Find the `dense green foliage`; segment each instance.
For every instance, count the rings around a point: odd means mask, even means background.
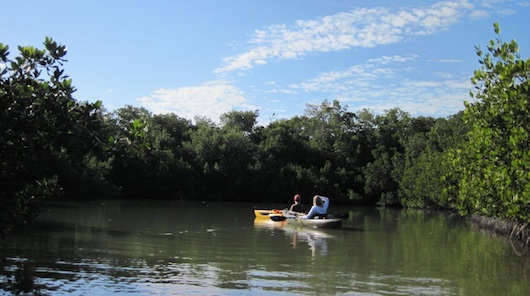
[[[455,178],[459,181],[454,193],[457,197],[456,206],[462,212],[517,220],[530,223],[530,59],[522,60],[518,53],[518,46],[516,42],[505,43],[501,41],[499,25],[495,24],[495,33],[499,36],[487,45],[488,53],[484,54],[478,46],[477,51],[482,68],[475,71],[472,81],[475,86],[475,92],[471,94],[476,100],[466,105],[464,119],[471,127],[469,140],[451,154],[451,158],[455,172]]]
[[[477,88],[473,96],[477,102],[467,104],[465,111],[446,118],[415,117],[397,108],[378,115],[366,110],[351,112],[337,101],[308,106],[305,115],[273,121],[266,127],[257,125],[258,111],[232,111],[222,115],[219,126],[204,118],[197,118],[195,123],[172,114],[155,115],[143,108],[128,106],[107,113],[100,103],[80,103],[73,98],[74,88],[62,68],[66,49],[47,37],[44,50],[19,46],[20,56],[10,61],[7,46],[0,44],[0,164],[1,168],[0,183],[0,233],[6,233],[14,224],[29,222],[37,213],[36,203],[40,200],[63,195],[68,198],[90,197],[153,198],[196,200],[288,202],[294,193],[300,193],[307,198],[315,194],[329,195],[337,203],[434,208],[457,208],[463,213],[476,213],[530,222],[529,84],[530,65],[517,56],[517,43],[490,42],[486,56],[477,48],[482,67],[472,79]]]
[[[14,223],[27,223],[37,214],[37,204],[42,199],[58,196],[65,188],[76,187],[86,179],[93,175],[89,163],[104,155],[100,153],[98,133],[102,128],[100,114],[100,102],[92,104],[76,102],[72,97],[74,90],[69,79],[61,68],[67,49],[47,37],[44,51],[31,47],[19,47],[20,56],[13,60],[8,59],[9,48],[0,43],[0,169],[1,173],[0,178],[0,235],[9,230]]]

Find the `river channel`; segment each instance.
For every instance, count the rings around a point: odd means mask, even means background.
[[[283,222],[254,220],[253,209],[270,208],[274,205],[243,203],[204,203],[156,201],[85,201],[81,202],[60,202],[47,206],[34,223],[0,240],[0,294],[53,295],[530,295],[530,256],[516,251],[508,239],[480,230],[453,213],[377,208],[330,207],[330,211],[347,212],[349,216],[340,229],[319,230],[311,228],[297,228]]]

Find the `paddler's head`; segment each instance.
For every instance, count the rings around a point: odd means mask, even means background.
[[[295,196],[294,194],[294,202],[296,202],[300,203],[301,201],[301,196],[300,194],[296,194]]]

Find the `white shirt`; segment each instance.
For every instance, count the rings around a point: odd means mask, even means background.
[[[329,198],[324,196],[319,196],[320,198],[323,202],[323,206],[312,206],[310,210],[307,215],[302,216],[303,219],[308,219],[313,217],[318,214],[323,215],[327,213],[327,210],[329,206]]]

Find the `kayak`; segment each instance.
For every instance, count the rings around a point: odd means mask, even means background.
[[[254,210],[255,215],[256,219],[269,219],[271,215],[272,216],[282,216],[283,214],[281,210],[271,209],[273,210]]]
[[[300,227],[323,228],[339,228],[342,226],[342,222],[344,218],[342,220],[341,218],[328,215],[326,217],[322,217],[310,219],[305,219],[300,217],[300,213],[293,212],[284,210],[282,215],[277,215],[273,214],[269,215],[270,220],[278,222],[285,221],[290,225]]]
[[[319,228],[341,228],[343,220],[338,218],[324,218],[308,219],[304,219],[296,217],[286,217],[287,223],[294,226],[304,227]]]
[[[269,210],[263,209],[256,209],[258,210],[254,210],[254,212],[256,219],[265,219],[270,220],[268,219],[272,216],[279,217],[284,217],[282,216],[289,217],[297,217],[303,214],[285,209],[283,210],[273,209]]]
[[[281,210],[274,209],[270,210],[254,210],[255,215],[257,220],[265,219],[267,220],[271,220],[276,222],[280,222],[284,221],[291,225],[299,227],[324,228],[341,228],[343,220],[348,218],[349,215],[345,213],[339,213],[328,215],[324,218],[304,219],[299,216],[303,215],[303,214],[286,210]]]

